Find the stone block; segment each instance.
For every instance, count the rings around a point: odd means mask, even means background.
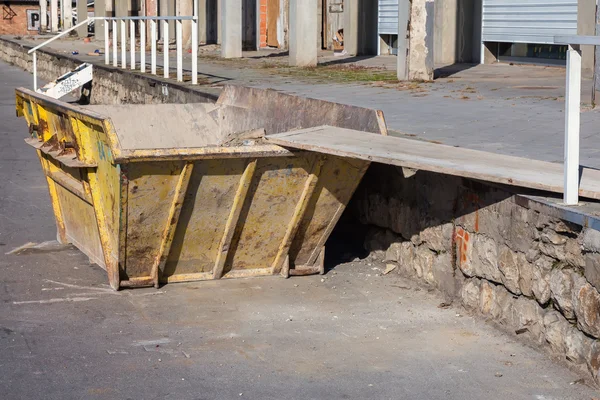
[[[434,257],[432,268],[433,279],[437,287],[449,298],[455,298],[457,290],[454,267],[452,261],[452,257],[450,253],[442,253]]]
[[[597,290],[600,289],[600,254],[596,253],[589,253],[585,255],[585,267],[584,265],[585,277],[589,283],[593,285]]]
[[[491,308],[490,313],[494,320],[501,324],[508,326],[512,318],[513,310],[513,304],[514,300],[513,295],[506,290],[504,286],[498,285],[494,287],[494,301]]]
[[[577,320],[578,327],[584,332],[596,338],[600,338],[600,293],[591,285],[587,281],[584,277],[574,273],[573,275],[573,290],[572,295],[573,307]]]
[[[587,367],[589,371],[592,375],[596,383],[600,383],[600,341],[593,341],[589,346],[589,351],[586,356]]]
[[[479,308],[480,298],[480,283],[478,279],[470,279],[464,284],[461,290],[460,295],[462,303],[467,309],[473,310]]]
[[[542,232],[540,238],[544,243],[556,245],[563,245],[567,242],[567,237],[559,234],[553,230],[548,228],[543,231]]]
[[[551,271],[549,281],[552,299],[554,300],[554,305],[567,319],[571,320],[575,318],[573,307],[572,297],[573,281],[572,277],[573,271],[569,269],[555,268]]]
[[[541,253],[545,255],[553,258],[557,260],[564,261],[566,257],[564,245],[555,245],[543,242],[539,242],[539,249]]]
[[[448,223],[440,225],[426,228],[420,233],[420,241],[425,243],[426,246],[430,249],[437,252],[450,252],[452,245],[452,238],[454,231],[454,227],[452,223]]]
[[[435,283],[433,272],[433,265],[436,254],[424,246],[418,246],[415,251],[415,255],[414,266],[418,277],[421,278],[431,285]]]
[[[524,253],[531,249],[536,237],[536,229],[534,225],[530,224],[524,220],[520,219],[511,218],[508,222],[506,229],[504,238],[507,246],[509,246],[512,250]],[[519,215],[524,211],[521,211],[514,214]],[[522,209],[522,207],[515,206],[519,209]]]
[[[489,280],[498,283],[502,283],[502,275],[498,267],[498,252],[497,243],[493,240],[485,236],[474,234],[473,239],[471,258],[470,262],[475,276]]]
[[[570,325],[558,311],[548,311],[543,318],[545,340],[549,343],[553,351],[561,355],[566,352],[565,341],[566,330],[570,328]]]
[[[517,330],[526,329],[530,338],[538,342],[542,342],[544,330],[543,323],[543,316],[544,314],[542,309],[537,302],[523,297],[520,297],[514,300],[513,305],[512,326]]]
[[[471,277],[475,276],[475,272],[473,268],[472,259],[472,235],[466,230],[461,227],[456,227],[455,237],[456,255],[457,263],[459,268],[466,276]]]
[[[523,295],[530,297],[533,296],[533,283],[534,279],[533,274],[534,268],[533,263],[529,262],[527,256],[522,253],[515,253],[516,255],[517,263],[519,267],[519,287]]]
[[[495,300],[495,292],[492,285],[488,281],[482,280],[480,287],[479,310],[484,314],[490,314]]]
[[[586,264],[585,257],[583,253],[583,249],[578,240],[572,238],[568,238],[565,244],[565,261],[569,264],[576,267],[584,268]]]
[[[581,236],[581,240],[583,249],[589,252],[593,252],[600,253],[600,232],[594,229],[588,228],[584,230]]]
[[[398,266],[398,272],[406,276],[415,277],[415,247],[409,240],[404,242],[398,242],[392,243],[386,252],[385,259],[386,262],[395,262]]]
[[[519,261],[517,255],[509,248],[503,244],[499,249],[498,267],[502,275],[502,282],[508,290],[517,295],[522,294],[519,285]]]
[[[538,302],[543,305],[547,303],[550,299],[551,294],[550,285],[550,274],[555,260],[545,256],[540,256],[533,265],[532,292]]]
[[[577,364],[585,364],[590,353],[593,341],[593,340],[587,337],[579,330],[575,327],[569,324],[569,327],[566,329],[564,338],[565,356],[570,361]]]

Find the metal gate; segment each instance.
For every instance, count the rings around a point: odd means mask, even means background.
[[[553,44],[555,35],[577,35],[577,22],[578,0],[483,0],[482,33],[482,42],[489,42]]]
[[[379,0],[378,19],[378,31],[379,35],[385,34],[394,35],[398,35],[398,17],[399,13],[398,0]]]

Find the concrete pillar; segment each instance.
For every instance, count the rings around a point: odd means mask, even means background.
[[[198,0],[198,43],[207,43],[207,30],[208,26],[207,15],[207,0]]]
[[[130,0],[114,0],[114,5],[113,7],[115,17],[126,17],[130,15]],[[119,44],[121,39],[121,23],[119,20],[117,23],[117,36],[119,39]],[[126,37],[129,37],[129,26],[126,21],[125,32]]]
[[[223,34],[222,30],[223,28],[222,18],[223,2],[226,0],[215,0],[217,4],[216,3],[217,11],[216,9],[217,17],[217,44],[222,44],[222,40]]]
[[[222,30],[222,39],[221,54],[223,58],[242,58],[242,5],[241,0],[222,0],[222,18],[221,22]]]
[[[159,0],[159,15],[162,16],[168,16],[168,1],[170,0]],[[163,29],[162,22],[159,22],[158,26],[159,36],[160,38],[164,38],[164,34]]]
[[[449,65],[457,63],[469,62],[473,62],[473,46],[479,48],[479,44],[475,44],[473,40],[474,34],[473,30],[475,18],[480,18],[480,16],[475,17],[475,0],[445,0],[443,1],[435,1],[434,24],[434,61],[436,65]]]
[[[58,32],[58,21],[59,23],[58,14],[58,0],[50,0],[50,11],[51,9],[50,15],[51,31],[54,32]]]
[[[164,16],[175,16],[175,0],[160,0],[159,7],[159,15]],[[169,38],[172,39],[175,37],[175,24],[172,20],[168,23],[169,31]],[[159,28],[160,32],[160,37],[163,38],[165,33],[162,31],[162,21]]]
[[[94,35],[95,39],[100,40],[105,40],[105,22],[102,20],[95,20],[94,25]],[[94,17],[106,17],[106,4],[105,0],[94,0]]]
[[[409,41],[408,37],[409,33],[410,11],[411,13],[410,0],[399,0],[399,27],[397,63],[397,78],[401,81],[408,80],[408,57]]]
[[[596,0],[578,0],[577,35],[595,35],[596,15]],[[582,69],[584,73],[584,76],[590,77],[594,69],[594,46],[581,46],[582,56]]]
[[[48,26],[47,9],[48,7],[47,0],[41,0],[39,1],[40,7],[40,30],[41,32],[45,32],[47,30]]]
[[[169,16],[175,16],[176,14],[176,0],[168,0],[168,5],[167,3],[168,8],[167,11]],[[171,38],[175,38],[175,30],[176,30],[174,21],[170,21],[169,24],[169,37]]]
[[[87,13],[87,0],[77,0],[77,23],[80,23],[88,18]],[[87,24],[77,27],[77,33],[79,37],[88,37],[88,28]]]
[[[458,20],[457,22],[459,0],[435,1],[435,32],[434,43],[435,49],[434,60],[436,64],[445,65],[450,65],[457,62],[457,47],[459,38],[457,32]]]
[[[71,28],[73,25],[72,3],[71,0],[63,0],[63,10],[62,19],[63,31]]]
[[[177,16],[193,16],[193,0],[177,0],[176,5],[176,12]],[[182,37],[184,46],[188,47],[191,43],[191,21],[182,21]]]
[[[125,0],[115,0],[115,4],[114,9],[116,18],[117,17],[124,17],[129,16],[129,10],[130,6],[129,5],[129,1]]]
[[[433,56],[433,37],[434,15],[434,4],[433,0],[412,0],[412,5],[410,19],[408,70],[408,76],[409,80],[417,80],[428,81],[433,80],[434,69]]]
[[[144,7],[144,16],[152,17],[155,16],[159,16],[158,11],[159,13],[158,6],[158,0],[145,0]],[[149,21],[146,21],[146,38],[150,38],[151,34],[151,30]],[[149,41],[149,39],[147,39],[147,44]]]
[[[318,26],[317,15],[317,0],[290,0],[289,25],[289,60],[290,66],[297,66],[304,67],[317,65],[317,30]]]
[[[344,37],[344,50],[350,55],[354,56],[358,54],[358,48],[359,34],[358,30],[359,12],[359,0],[345,0],[343,8],[344,19],[343,23]],[[292,18],[295,18],[290,14],[290,24]],[[290,41],[291,43],[291,36]]]

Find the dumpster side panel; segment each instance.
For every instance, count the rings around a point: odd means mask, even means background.
[[[52,198],[57,210],[56,214],[61,217],[60,226],[64,237],[62,241],[74,244],[95,263],[105,268],[105,263],[91,197],[85,189],[81,169],[67,167],[41,152],[40,157],[43,168],[53,192]]]
[[[142,278],[152,278],[152,268],[155,264],[161,248],[163,233],[170,223],[169,215],[178,181],[185,162],[147,162],[145,163],[133,163],[127,166],[128,187],[126,255],[125,268],[122,272],[125,280],[132,280]]]
[[[370,163],[364,161],[332,156],[328,156],[319,176],[317,187],[309,205],[290,249],[290,261],[293,266],[304,266],[311,267],[317,259],[321,250],[332,231],[366,171]]]
[[[33,140],[29,143],[38,149],[38,154],[48,182],[50,195],[57,223],[59,241],[73,243],[102,267],[107,269],[110,285],[117,290],[119,286],[118,270],[120,183],[119,167],[113,163],[111,128],[109,123],[100,116],[87,113],[75,106],[55,100],[25,89],[17,89],[17,113],[23,115],[27,120]]]
[[[224,269],[224,277],[239,276],[241,270],[256,270],[272,268],[289,226],[293,221],[294,212],[304,190],[305,184],[313,168],[318,155],[310,153],[298,153],[302,156],[284,159],[259,159],[255,175],[245,205],[241,212]],[[257,274],[266,274],[265,270]]]
[[[364,108],[286,94],[270,89],[262,89],[245,87],[234,85],[226,85],[218,100],[218,104],[233,106],[248,110],[243,120],[246,129],[264,128],[267,135],[305,128],[328,125],[358,130],[366,132],[387,135],[387,129],[382,111]],[[274,116],[286,116],[282,118]]]
[[[74,245],[90,258],[92,262],[104,267],[104,256],[94,212],[93,206],[85,202],[62,186],[57,186],[57,197],[64,216],[64,223],[68,242]]]
[[[233,207],[237,188],[248,161],[243,159],[207,160],[195,162],[193,171],[177,225],[172,245],[164,269],[161,273],[162,281],[173,281],[193,279],[212,279],[220,243],[224,234],[227,221]]]

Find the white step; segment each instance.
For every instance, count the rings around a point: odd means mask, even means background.
[[[53,98],[58,99],[68,94],[81,87],[92,80],[93,76],[93,65],[85,62],[73,70],[65,74],[53,81],[38,90],[38,92]]]

